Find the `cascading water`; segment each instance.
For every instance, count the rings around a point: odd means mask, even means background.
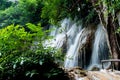
[[[55,36],[54,37],[52,40],[50,45],[54,46],[52,47],[60,48],[64,46],[65,45],[66,45],[66,49],[67,49],[71,46],[70,45],[74,43],[74,39],[80,30],[81,28],[81,27],[76,25],[78,24],[73,22],[75,21],[71,21],[70,19],[63,19],[65,20],[61,21],[61,26],[62,27],[58,28],[52,26],[51,28],[55,28],[54,29],[50,34],[51,36]]]
[[[59,49],[60,48],[62,49],[63,53],[66,53],[64,65],[65,68],[71,68],[77,66],[79,66],[86,69],[88,68],[90,69],[92,67],[97,66],[101,67],[100,60],[105,59],[109,59],[109,58],[108,54],[109,56],[108,47],[106,42],[106,38],[105,34],[106,34],[102,28],[102,25],[94,26],[93,27],[90,23],[90,26],[83,28],[82,27],[82,26],[77,24],[75,21],[71,21],[70,19],[64,19],[61,23],[61,27],[58,28],[54,28],[56,29],[52,31],[50,35],[52,36],[56,36],[52,39],[53,40],[49,42],[51,42],[51,46],[55,47]]]
[[[106,34],[104,30],[103,31],[103,26],[100,24],[99,24],[97,29],[95,33],[95,38],[92,50],[91,62],[90,63],[89,69],[93,69],[91,68],[96,67],[101,68],[101,64],[100,60],[107,59],[109,59],[109,55],[108,48],[106,40],[106,38],[105,34]]]
[[[74,66],[78,66],[78,50],[79,46],[78,48],[79,44],[80,46],[79,41],[80,35],[82,34],[82,30],[80,33],[78,33],[75,39],[75,40],[74,44],[71,44],[70,47],[67,52],[66,56],[65,65],[64,63],[65,67],[65,68],[74,67]],[[85,41],[85,40],[84,39],[84,41]]]
[[[90,52],[85,51],[87,50],[86,45],[89,44],[90,44],[90,40],[91,40],[90,36],[94,33],[94,28],[89,27],[91,28],[87,27],[89,28],[84,28],[80,30],[75,39],[74,43],[70,45],[70,47],[67,52],[65,61],[64,66],[66,68],[71,68],[76,66],[80,66],[84,68],[88,68],[87,67],[89,63],[88,64],[87,59],[89,61]],[[85,56],[89,55],[88,56],[88,57]]]

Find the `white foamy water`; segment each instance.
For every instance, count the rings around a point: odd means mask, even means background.
[[[107,50],[106,47],[107,47],[106,42],[106,38],[105,34],[106,34],[104,30],[103,31],[103,26],[100,24],[99,24],[97,29],[95,33],[95,39],[93,44],[92,53],[90,65],[88,68],[89,70],[93,68],[94,67],[100,68],[101,69],[102,68],[101,61],[101,60],[105,59],[109,59],[108,52],[105,50]],[[109,66],[110,63],[104,65]]]

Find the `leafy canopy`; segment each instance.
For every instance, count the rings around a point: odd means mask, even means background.
[[[97,17],[95,16],[97,16],[95,10],[93,8],[92,4],[87,0],[46,0],[42,2],[44,3],[44,5],[42,9],[42,13],[41,17],[43,18],[47,18],[49,19],[49,23],[56,24],[63,19],[67,17],[69,17],[73,19],[76,17],[77,17],[77,20],[81,20],[86,23],[90,23],[94,21]]]

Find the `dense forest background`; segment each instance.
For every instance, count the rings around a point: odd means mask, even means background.
[[[73,20],[76,19],[76,20],[81,22],[84,27],[88,27],[88,25],[92,23],[96,25],[99,23],[103,24],[105,30],[106,28],[107,32],[107,39],[109,47],[109,52],[111,53],[111,57],[116,59],[120,59],[120,43],[119,24],[117,16],[119,14],[120,6],[120,0],[17,0],[13,1],[5,0],[0,0],[0,80],[15,80],[19,79],[30,80],[38,80],[42,78],[45,80],[55,80],[57,77],[57,80],[67,80],[68,78],[64,72],[59,66],[64,59],[64,55],[61,51],[51,47],[47,47],[43,45],[44,41],[47,40],[51,39],[52,37],[48,35],[51,30],[49,30],[49,26],[51,25],[55,25],[60,26],[60,21],[65,18],[69,18]],[[119,64],[115,66],[120,67]]]

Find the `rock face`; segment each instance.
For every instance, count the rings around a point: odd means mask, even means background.
[[[99,71],[101,69],[96,66],[95,66],[93,67],[92,67],[91,71]]]
[[[74,67],[76,68],[67,69],[66,72],[67,72],[70,79],[71,80],[77,80],[79,77],[82,78],[87,76],[87,71],[86,71],[79,67]]]
[[[93,71],[88,71],[81,69],[83,68],[76,67],[71,69],[66,70],[66,72],[67,72],[70,79],[71,80],[120,80],[120,71],[115,71],[117,70],[111,71],[113,70],[107,70]]]

